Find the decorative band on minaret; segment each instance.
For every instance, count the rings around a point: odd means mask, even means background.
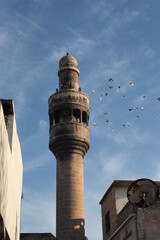
[[[56,212],[56,236],[58,240],[84,240],[85,238],[84,204],[84,191],[83,168],[83,159],[90,146],[89,133],[89,100],[88,96],[81,92],[78,82],[79,71],[76,59],[67,53],[60,61],[58,74],[59,78],[59,90],[57,89],[56,93],[50,96],[49,100],[50,136],[49,147],[55,156],[57,161],[57,181]]]

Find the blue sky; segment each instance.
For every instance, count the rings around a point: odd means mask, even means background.
[[[1,98],[10,98],[14,100],[18,132],[21,146],[24,167],[22,213],[21,232],[52,232],[55,236],[56,188],[56,160],[48,148],[49,135],[48,130],[48,99],[58,86],[58,61],[68,52],[76,58],[80,72],[79,84],[83,92],[89,95],[91,108],[90,119],[90,135],[91,147],[84,160],[85,207],[86,227],[86,235],[89,239],[96,240],[102,239],[101,214],[99,202],[105,192],[114,179],[135,179],[143,177],[159,180],[160,164],[159,134],[160,120],[160,102],[156,99],[160,94],[160,34],[159,25],[160,17],[159,12],[160,4],[158,0],[151,1],[147,0],[137,1],[117,0],[113,1],[103,0],[83,0],[79,1],[71,0],[0,0],[0,79]],[[112,82],[107,81],[111,76],[115,80]],[[135,86],[130,86],[128,82],[133,82]],[[127,127],[122,127],[125,123],[130,125]],[[110,96],[105,96],[106,91]],[[144,112],[140,108],[144,106]],[[129,108],[134,109],[130,113]],[[108,88],[112,85],[113,89]],[[147,98],[143,99],[144,94]]]

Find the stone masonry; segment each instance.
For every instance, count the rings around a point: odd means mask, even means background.
[[[57,186],[56,193],[57,191],[56,202],[56,238],[59,240],[85,240],[85,228],[84,205],[84,191],[83,168],[83,159],[90,146],[89,133],[89,101],[88,96],[81,92],[78,81],[79,72],[76,59],[68,54],[62,58],[59,63],[59,69],[58,73],[59,79],[59,89],[57,89],[55,94],[51,95],[49,99],[50,137],[49,147],[55,156],[57,164]]]

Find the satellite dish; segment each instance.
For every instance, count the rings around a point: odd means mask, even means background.
[[[132,184],[128,187],[127,194],[128,200],[135,206],[141,208],[145,208],[151,206],[156,203],[159,198],[159,188],[155,182],[149,179],[141,178],[143,179],[139,179],[131,183]]]

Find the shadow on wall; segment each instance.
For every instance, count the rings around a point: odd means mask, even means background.
[[[0,238],[1,240],[4,236],[4,225],[3,220],[1,214],[0,217]]]
[[[58,239],[62,239],[63,240],[68,239],[73,240],[77,240],[81,239],[86,240],[89,238],[85,237],[85,223],[84,219],[80,218],[78,219],[73,219],[69,221],[69,219],[66,224],[67,225],[63,228],[62,232],[59,233]]]
[[[72,239],[73,240],[83,239],[83,236],[84,238],[84,240],[88,240],[88,239],[85,235],[85,238],[84,236],[85,234],[85,223],[84,219],[74,219],[70,221],[72,222],[72,226],[74,229],[73,235],[74,233],[74,235]]]
[[[5,215],[6,205],[6,201],[5,201],[7,198],[8,182],[8,171],[7,173],[8,165],[7,160],[6,153],[4,149],[4,146],[3,139],[5,139],[5,132],[2,128],[2,133],[1,137],[0,148],[1,149],[0,152],[0,194],[1,204],[0,202],[1,207],[1,211],[2,215]],[[3,159],[6,159],[6,161],[3,161]]]
[[[56,240],[56,238],[50,233],[21,233],[20,236],[20,240]]]

